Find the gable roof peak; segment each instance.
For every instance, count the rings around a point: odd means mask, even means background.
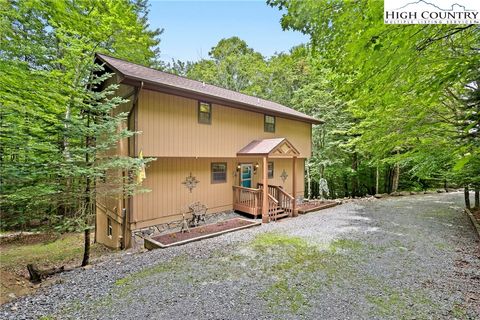
[[[278,103],[209,84],[170,73],[158,70],[103,54],[95,53],[96,59],[105,64],[111,69],[122,77],[119,83],[125,83],[130,84],[143,82],[149,85],[144,88],[160,91],[169,92],[173,91],[191,95],[201,96],[205,100],[219,101],[219,104],[242,109],[247,109],[251,111],[283,117],[314,124],[320,124],[324,122],[322,121]]]

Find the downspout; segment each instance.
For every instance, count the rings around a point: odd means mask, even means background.
[[[123,250],[126,248],[126,214],[127,210],[128,209],[124,208],[122,210],[122,238],[120,242],[120,249]]]
[[[129,110],[128,117],[134,116],[133,123],[133,128],[130,128],[130,119],[127,119],[127,125],[129,130],[137,131],[137,123],[138,118],[137,115],[138,107],[137,107],[139,95],[144,86],[144,82],[142,80],[140,87],[136,87],[134,92],[134,96],[131,109]],[[126,236],[127,228],[127,210],[125,205],[122,211],[122,237],[123,237],[121,250],[126,248],[127,240]],[[130,143],[128,143],[128,152],[129,156],[136,156],[137,152],[137,148],[136,137],[134,136],[132,137],[133,145],[133,150],[130,150]],[[130,196],[127,201],[128,201],[128,213],[129,221],[132,221],[133,203]]]

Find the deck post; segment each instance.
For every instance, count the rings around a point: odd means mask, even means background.
[[[292,211],[292,216],[294,217],[298,216],[298,213],[296,211],[296,161],[297,157],[295,156],[293,156],[292,161],[292,195],[294,199],[293,198]]]
[[[269,222],[268,207],[268,202],[269,204],[268,197],[268,167],[267,156],[264,156],[263,159],[263,193],[262,214],[262,223],[267,223]]]

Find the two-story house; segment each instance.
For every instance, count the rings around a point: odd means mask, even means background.
[[[152,191],[141,193],[127,199],[101,197],[97,198],[96,240],[111,247],[129,246],[132,232],[148,227],[179,221],[189,204],[199,201],[208,207],[208,214],[231,210],[241,211],[256,217],[261,215],[263,222],[286,215],[295,215],[295,198],[302,198],[304,193],[304,173],[305,161],[311,154],[311,142],[312,124],[320,124],[321,121],[280,104],[153,69],[98,53],[95,60],[114,75],[106,82],[120,84],[116,94],[130,101],[118,107],[120,111],[129,113],[127,128],[140,133],[120,143],[117,152],[123,155],[152,157],[157,159],[147,165],[143,186]]]

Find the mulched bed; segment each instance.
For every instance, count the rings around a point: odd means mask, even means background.
[[[200,226],[194,228],[190,228],[190,232],[178,232],[152,237],[152,239],[164,245],[169,245],[175,243],[197,238],[202,237],[202,238],[216,233],[223,232],[241,227],[245,227],[251,225],[259,224],[258,222],[252,221],[247,220],[239,218],[235,218],[229,220],[217,222],[217,223]]]
[[[475,218],[476,218],[479,223],[480,223],[480,209],[475,209],[477,210],[472,210],[472,213]]]
[[[297,208],[298,209],[298,213],[303,214],[310,212],[319,210],[332,207],[337,205],[336,201],[317,200],[319,201],[311,201],[300,204]]]

